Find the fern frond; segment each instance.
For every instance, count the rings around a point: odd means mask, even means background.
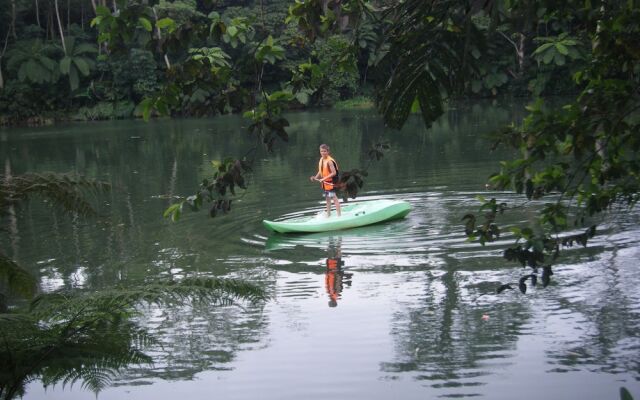
[[[266,299],[265,290],[258,286],[244,281],[208,278],[195,278],[172,282],[156,282],[128,288],[115,288],[101,292],[78,291],[43,294],[33,299],[28,313],[23,314],[23,318],[3,318],[0,314],[0,386],[5,385],[4,378],[8,379],[13,388],[23,387],[25,382],[37,376],[46,386],[58,382],[68,386],[81,381],[84,388],[98,392],[111,382],[118,373],[131,364],[152,363],[152,359],[142,351],[156,342],[150,333],[136,323],[134,317],[139,313],[140,305],[149,304],[165,305],[204,302],[214,305],[226,305],[241,301],[257,302]]]

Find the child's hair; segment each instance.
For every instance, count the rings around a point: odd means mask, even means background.
[[[326,144],[322,144],[318,147],[321,149],[324,149],[328,151],[330,151],[330,147]]]

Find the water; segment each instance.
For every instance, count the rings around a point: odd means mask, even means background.
[[[485,192],[485,182],[505,153],[489,153],[485,133],[523,117],[520,106],[493,104],[459,105],[426,131],[416,117],[401,132],[387,131],[371,112],[319,112],[290,114],[290,144],[277,147],[274,155],[260,154],[247,191],[236,200],[230,215],[208,219],[203,214],[186,213],[178,224],[161,219],[168,202],[165,195],[189,195],[209,171],[210,160],[243,155],[253,144],[244,132],[245,121],[235,116],[197,120],[77,124],[48,128],[0,131],[0,155],[6,171],[16,174],[28,171],[73,171],[112,182],[116,190],[96,200],[103,218],[86,220],[53,212],[37,201],[24,207],[10,229],[12,237],[3,237],[2,247],[39,278],[42,291],[76,287],[97,289],[159,277],[212,276],[239,277],[264,284],[273,299],[262,306],[149,308],[142,319],[161,342],[147,351],[155,358],[153,366],[132,366],[98,397],[102,399],[173,399],[179,396],[194,399],[297,399],[301,398],[402,399],[481,397],[490,399],[543,398],[616,399],[622,385],[640,399],[640,269],[639,212],[612,211],[603,222],[602,233],[586,248],[569,249],[555,268],[550,286],[494,294],[500,283],[516,282],[525,271],[500,258],[509,237],[485,247],[465,241],[460,218],[477,207],[476,195],[495,196],[510,202],[520,200],[510,193]],[[267,232],[259,221],[293,212],[320,210],[323,205],[318,188],[307,180],[316,170],[318,144],[328,143],[342,170],[366,166],[369,146],[382,139],[391,141],[392,150],[369,168],[369,176],[359,200],[389,198],[408,200],[414,210],[403,220],[336,233],[282,236]],[[29,385],[25,399],[92,399],[96,396],[78,386],[46,388],[36,381]],[[531,209],[509,213],[507,224],[523,221],[535,213],[536,203]]]

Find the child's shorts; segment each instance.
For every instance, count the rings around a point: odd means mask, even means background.
[[[328,190],[330,191],[325,190],[323,193],[325,198],[332,198],[336,197],[336,194],[334,190]]]

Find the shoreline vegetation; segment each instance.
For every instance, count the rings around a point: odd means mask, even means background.
[[[143,113],[131,103],[124,102],[115,104],[109,103],[99,103],[91,107],[82,107],[69,114],[64,114],[44,116],[35,116],[23,121],[11,124],[8,117],[0,115],[0,126],[9,128],[14,127],[28,127],[49,126],[64,122],[87,122],[112,120],[143,119]],[[317,107],[317,109],[354,110],[371,110],[375,109],[375,103],[372,98],[365,96],[358,96],[344,100],[340,100],[328,107]],[[413,112],[419,112],[417,109]]]
[[[93,106],[85,106],[66,114],[61,112],[50,115],[34,116],[22,121],[12,122],[10,118],[0,114],[0,126],[9,128],[14,127],[27,127],[50,126],[62,122],[85,122],[115,120],[140,119],[144,118],[143,113],[134,105],[128,102],[112,103],[101,102]],[[373,99],[365,96],[357,96],[353,98],[339,101],[332,105],[327,107],[316,107],[321,109],[328,108],[339,110],[371,110],[375,108],[375,104]]]

